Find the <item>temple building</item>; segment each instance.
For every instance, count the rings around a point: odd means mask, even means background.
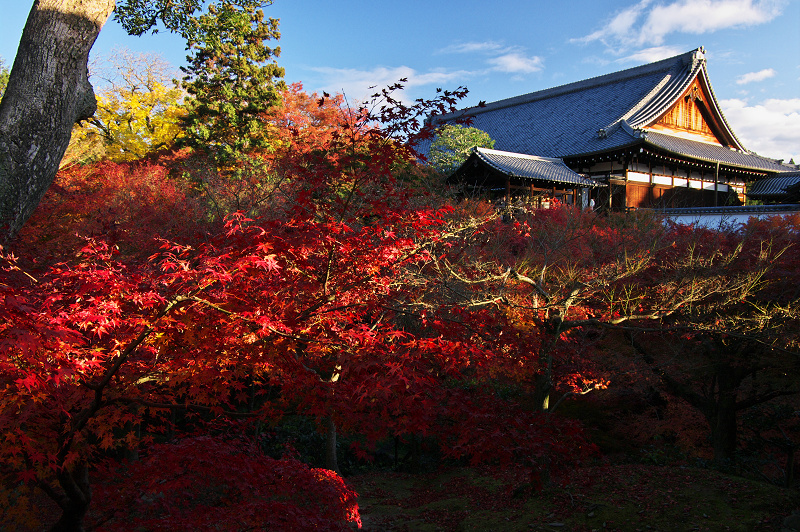
[[[747,199],[747,187],[766,179],[797,174],[799,167],[749,152],[738,139],[723,116],[709,80],[704,49],[700,48],[687,53],[653,63],[440,116],[433,117],[437,124],[469,119],[469,125],[486,132],[495,142],[495,150],[476,151],[452,178],[476,186],[488,186],[496,191],[504,187],[507,196],[527,192],[535,195],[547,191],[570,202],[587,204],[590,200],[607,209],[622,210],[649,207],[683,207],[741,205]],[[533,160],[550,163],[538,166],[571,170],[572,174],[559,173],[557,178],[530,173]],[[502,159],[506,168],[495,162]]]

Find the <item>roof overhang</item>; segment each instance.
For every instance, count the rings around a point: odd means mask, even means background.
[[[614,148],[592,153],[562,156],[572,166],[594,160],[599,161],[624,157],[639,157],[643,154],[663,158],[671,164],[683,164],[700,168],[714,168],[718,165],[727,171],[757,176],[761,177],[787,171],[791,168],[776,160],[710,143],[702,142],[653,131],[639,130],[630,135],[629,142],[621,143]],[[620,130],[617,134],[624,133]]]
[[[746,194],[750,199],[771,201],[784,199],[790,197],[790,189],[795,189],[800,183],[800,171],[796,172],[788,172],[757,181],[749,187]]]
[[[475,148],[467,160],[450,176],[449,181],[467,183],[484,186],[503,183],[507,180],[542,187],[555,187],[565,189],[584,188],[602,186],[601,184],[570,169],[561,159],[549,158],[481,148]]]

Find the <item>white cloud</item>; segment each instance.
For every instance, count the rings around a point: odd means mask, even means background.
[[[469,42],[452,44],[434,53],[443,54],[481,53],[480,52],[486,53],[501,52],[508,49],[507,47],[495,41],[486,41],[482,42]]]
[[[639,36],[639,42],[660,44],[667,34],[678,32],[697,34],[707,33],[727,28],[757,25],[770,21],[781,13],[782,3],[770,0],[755,1],[751,0],[682,0],[668,5],[657,5],[650,12]]]
[[[523,74],[534,73],[543,70],[543,59],[538,56],[526,56],[520,53],[513,52],[495,57],[489,60],[493,70],[508,73]]]
[[[643,0],[638,3],[622,10],[612,17],[610,21],[602,25],[603,29],[572,41],[585,43],[599,41],[610,47],[627,47],[653,45],[661,45],[667,35],[674,33],[704,34],[727,28],[743,27],[761,24],[772,20],[781,14],[787,0],[679,0],[669,3],[661,3],[653,5],[651,0]]]
[[[776,76],[776,70],[769,68],[771,69],[764,69],[757,72],[751,72],[743,75],[736,79],[736,83],[741,85],[764,80]]]
[[[581,38],[570,40],[573,42],[579,42],[586,43],[600,40],[605,44],[610,45],[609,40],[620,40],[630,35],[638,20],[644,10],[651,2],[651,0],[642,0],[637,4],[622,10],[612,17],[610,21],[602,25],[602,29],[597,30],[591,34]]]
[[[407,103],[417,97],[416,88],[434,85],[440,87],[458,84],[463,85],[466,80],[475,76],[496,75],[502,73],[517,77],[541,71],[545,67],[542,56],[528,55],[524,47],[507,45],[496,41],[472,41],[453,44],[437,51],[437,54],[478,54],[486,66],[472,70],[433,69],[426,72],[420,72],[408,66],[388,67],[377,67],[370,69],[351,69],[327,67],[308,67],[317,74],[318,79],[308,89],[312,91],[344,94],[351,103],[358,104],[367,102],[378,91],[403,79],[408,80],[402,83],[405,90],[395,93],[395,97]]]
[[[369,99],[372,94],[405,78],[407,82],[402,83],[407,91],[415,87],[439,84],[445,84],[454,80],[468,76],[471,73],[464,71],[442,72],[433,71],[421,74],[409,66],[391,67],[377,67],[370,70],[348,69],[340,69],[328,67],[319,67],[312,69],[323,77],[322,87],[312,90],[322,90],[332,93],[343,93],[350,101],[363,102]],[[401,94],[396,95],[406,102],[412,98]]]
[[[731,127],[747,149],[754,151],[764,156],[788,160],[793,159],[800,164],[800,98],[794,99],[770,99],[751,105],[746,100],[738,99],[721,100],[720,104],[724,114]]]
[[[494,41],[475,41],[454,44],[440,50],[436,53],[461,54],[481,54],[487,66],[481,69],[467,70],[434,69],[427,72],[419,72],[409,66],[389,67],[376,67],[368,70],[325,67],[310,68],[321,78],[311,90],[333,93],[343,93],[351,102],[364,103],[376,92],[405,78],[404,91],[396,93],[395,97],[405,102],[413,100],[416,96],[414,89],[419,87],[435,85],[440,86],[456,84],[463,84],[464,80],[475,76],[493,73],[503,73],[518,76],[539,72],[544,68],[544,62],[541,57],[526,54],[525,49],[519,46],[510,46]]]
[[[649,63],[676,56],[686,51],[684,49],[676,46],[659,46],[644,49],[616,61],[619,62],[626,62]]]
[[[528,56],[524,48],[520,46],[510,46],[494,41],[476,41],[472,42],[459,43],[447,46],[436,53],[459,54],[481,54],[486,57],[490,72],[500,72],[512,74],[528,74],[541,71],[544,67],[544,60],[538,56]]]

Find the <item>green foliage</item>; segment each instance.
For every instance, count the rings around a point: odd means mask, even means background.
[[[158,32],[157,24],[161,23],[169,31],[178,33],[188,38],[189,29],[194,18],[194,14],[201,9],[204,3],[200,0],[122,0],[115,6],[114,17],[130,35],[141,35],[148,31]],[[230,0],[229,3],[240,8],[257,8],[272,4],[270,0]]]
[[[271,59],[279,55],[281,49],[265,47],[265,41],[280,38],[277,19],[265,19],[262,11],[251,6],[239,7],[227,1],[217,5],[210,5],[207,13],[193,20],[188,28],[189,66],[184,68],[184,87],[189,94],[185,124],[188,145],[208,151],[223,166],[238,154],[253,148],[265,147],[268,142],[263,121],[258,118],[279,101],[279,93],[285,86],[281,79],[285,71]]]
[[[0,98],[1,100],[5,91],[9,78],[10,73],[9,69],[5,65],[4,59],[0,58]]]
[[[475,128],[458,125],[445,125],[438,129],[436,138],[431,145],[429,156],[429,162],[432,167],[443,174],[449,174],[455,171],[468,157],[474,147],[493,148],[495,143],[486,132]]]

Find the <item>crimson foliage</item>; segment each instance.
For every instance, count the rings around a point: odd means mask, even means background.
[[[356,493],[347,487],[339,476],[328,470],[311,468],[292,458],[277,460],[261,455],[258,448],[246,442],[233,442],[208,436],[198,436],[170,444],[151,445],[141,460],[120,466],[113,462],[105,472],[107,480],[96,492],[97,507],[94,511],[104,530],[125,530],[138,529],[157,531],[190,530],[250,530],[254,529],[343,531],[351,530],[350,523],[360,526]]]

